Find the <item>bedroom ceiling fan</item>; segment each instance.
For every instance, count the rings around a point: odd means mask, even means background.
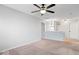
[[[55,4],[50,4],[50,5],[46,7],[46,4],[41,4],[41,6],[40,6],[36,4],[32,4],[38,8],[40,9],[32,12],[32,13],[39,12],[41,13],[41,16],[45,14],[47,12],[52,13],[56,13],[54,11],[48,10],[50,8],[55,6]]]

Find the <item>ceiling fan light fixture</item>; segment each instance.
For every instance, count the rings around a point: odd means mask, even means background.
[[[46,10],[40,10],[41,15],[42,14],[45,14],[46,12]]]
[[[55,4],[51,4],[47,6],[45,5],[47,4],[41,4],[41,6],[40,6],[36,4],[32,4],[38,8],[40,9],[32,12],[32,13],[39,12],[41,13],[41,16],[48,12],[49,13],[56,13],[54,11],[48,10],[50,8],[54,6],[55,6]]]

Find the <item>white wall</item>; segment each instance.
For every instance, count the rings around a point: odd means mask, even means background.
[[[40,30],[41,26],[40,27],[41,23],[40,25],[40,19],[34,17],[27,14],[22,13],[18,11],[14,10],[10,8],[8,8],[2,5],[0,5],[0,51],[4,50],[18,46],[29,43],[33,41],[37,41],[41,39],[41,28]]]

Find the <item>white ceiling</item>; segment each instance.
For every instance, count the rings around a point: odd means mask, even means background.
[[[5,6],[7,6],[11,8],[15,9],[22,12],[32,15],[41,19],[56,18],[54,19],[59,18],[57,19],[70,18],[79,17],[79,4],[55,4],[57,5],[49,9],[50,10],[55,11],[55,13],[51,14],[53,13],[46,13],[46,14],[42,16],[41,17],[40,12],[34,13],[30,13],[33,11],[37,10],[39,9],[32,4],[5,4]],[[47,5],[49,5],[48,3]]]

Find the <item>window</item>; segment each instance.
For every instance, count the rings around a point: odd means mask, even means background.
[[[55,31],[55,21],[53,20],[48,20],[50,21],[46,21],[45,26],[45,28],[46,26],[45,31]]]
[[[50,21],[49,30],[50,31],[55,31],[55,28],[54,21]]]

